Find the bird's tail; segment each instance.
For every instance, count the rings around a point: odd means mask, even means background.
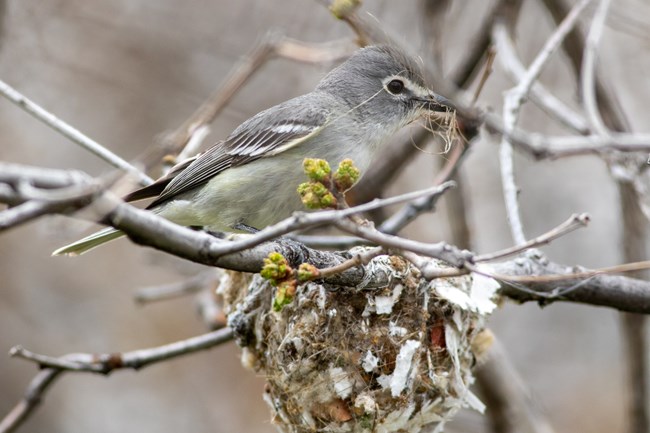
[[[105,243],[125,235],[122,231],[117,230],[111,227],[109,227],[92,234],[84,238],[56,250],[51,254],[54,256],[64,255],[75,256],[83,254]]]

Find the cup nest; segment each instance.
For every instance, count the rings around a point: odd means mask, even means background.
[[[275,425],[283,432],[438,432],[461,407],[470,407],[482,412],[483,404],[468,390],[474,379],[471,370],[486,347],[485,318],[495,307],[494,301],[497,283],[478,274],[425,281],[415,267],[396,256],[379,256],[365,266],[366,273],[385,272],[391,277],[387,287],[333,287],[316,283],[303,284],[298,288],[295,299],[278,313],[271,309],[275,289],[259,276],[232,272],[226,274],[220,286],[231,326],[242,349],[242,361],[245,366],[264,375],[267,381],[264,398],[271,408]]]

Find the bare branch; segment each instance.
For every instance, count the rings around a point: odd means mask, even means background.
[[[379,231],[388,234],[396,234],[402,229],[424,212],[429,212],[433,210],[438,199],[449,189],[455,187],[455,182],[446,182],[441,184],[437,193],[412,201],[406,205],[381,224]],[[460,154],[461,151],[457,151],[456,154]],[[461,148],[461,146],[456,147]]]
[[[449,263],[453,266],[459,267],[463,267],[465,262],[471,259],[473,253],[461,250],[444,242],[432,243],[425,243],[382,233],[374,229],[357,225],[345,219],[341,219],[332,222],[336,227],[344,231],[369,240],[384,247],[410,251],[425,256],[442,260]]]
[[[25,182],[17,182],[13,188],[7,190],[7,202],[15,206],[0,212],[0,232],[30,221],[41,216],[48,214],[72,212],[89,205],[100,189],[98,182],[83,184],[76,184],[58,189],[41,190],[33,187]]]
[[[275,57],[281,57],[304,63],[331,63],[345,58],[352,54],[357,46],[349,39],[345,39],[322,43],[308,43],[289,38],[276,32],[272,32],[265,35],[260,41],[229,74],[219,86],[191,116],[178,128],[164,137],[160,146],[153,148],[140,158],[148,165],[158,162],[165,154],[178,154],[182,149],[189,148],[183,152],[183,156],[192,156],[196,149],[195,145],[200,144],[207,128],[235,95],[254,75],[266,62]],[[180,155],[177,160],[183,160]]]
[[[533,84],[552,55],[559,47],[564,39],[576,23],[581,13],[591,0],[581,0],[570,12],[547,41],[542,49],[530,66],[517,86],[506,94],[503,113],[504,123],[506,133],[510,133],[517,122],[520,109]],[[502,141],[500,147],[500,158],[502,181],[507,214],[513,238],[516,244],[524,244],[526,240],[520,215],[518,197],[518,190],[515,184],[514,173],[513,147],[507,135]]]
[[[0,211],[0,232],[11,228],[20,224],[26,223],[34,219],[49,213],[52,213],[51,204],[42,202],[30,201],[21,204],[4,211]]]
[[[229,341],[234,337],[231,329],[225,328],[219,330],[166,345],[153,348],[138,350],[121,354],[86,354],[82,353],[66,355],[58,358],[34,353],[19,346],[13,347],[10,351],[10,356],[21,358],[37,363],[40,368],[44,368],[31,382],[22,400],[0,422],[0,433],[7,433],[15,430],[31,413],[37,407],[48,388],[53,384],[54,380],[64,372],[87,372],[101,374],[108,374],[115,370],[122,369],[132,369],[137,370],[152,364],[200,351],[209,349]]]
[[[581,70],[581,87],[584,106],[588,116],[593,131],[600,135],[607,136],[609,132],[600,115],[596,97],[595,73],[597,50],[604,28],[606,18],[610,3],[610,0],[601,0],[594,16],[591,27],[588,34],[585,46]]]
[[[265,257],[272,252],[280,252],[295,266],[306,261],[320,269],[336,266],[350,259],[350,255],[314,250],[282,240],[265,243],[254,248],[232,253],[229,243],[202,232],[197,232],[174,224],[157,216],[113,199],[108,199],[113,209],[105,218],[107,222],[126,233],[137,243],[153,247],[199,263],[247,272],[258,272]],[[609,306],[626,311],[649,312],[644,305],[650,305],[650,283],[622,277],[599,276],[595,287],[593,283],[595,276],[586,281],[608,296],[599,295],[594,302],[591,292],[574,291],[568,300]],[[342,211],[325,211],[334,213],[320,222],[332,222],[331,218],[340,219],[334,223],[344,230],[365,238],[385,247],[409,250],[431,257],[436,257],[447,261],[456,266],[468,266],[473,254],[467,251],[461,251],[444,243],[430,244],[384,235],[370,228],[358,226],[340,217],[370,205]],[[381,287],[387,283],[386,275],[373,275],[369,280],[363,268],[351,268],[324,279],[331,284],[353,286],[367,280],[369,287]],[[37,170],[22,170],[33,174],[35,184],[45,185],[47,180],[52,178],[59,182],[65,176],[53,176],[56,171],[44,170],[41,178]],[[523,273],[521,259],[510,262],[511,272],[500,272],[507,275],[519,275]],[[545,291],[555,287],[556,281],[545,281]],[[430,274],[423,265],[422,274],[428,278],[440,276]],[[524,275],[541,275],[548,272],[529,272]],[[0,171],[4,175],[12,170],[4,170],[5,164]],[[550,272],[555,273],[572,274],[565,269],[560,269],[564,272]],[[628,292],[636,307],[627,299]],[[540,299],[539,294],[529,299]],[[308,217],[320,215],[316,212]],[[606,285],[613,280],[612,287]],[[100,199],[107,199],[105,193]],[[11,169],[17,166],[7,165]],[[513,296],[509,290],[507,296]]]
[[[40,404],[45,393],[54,382],[61,374],[64,370],[56,369],[51,369],[47,368],[39,372],[31,381],[23,397],[0,422],[0,433],[9,433],[15,431],[33,412]]]
[[[599,306],[604,306],[624,311],[645,314],[650,314],[650,299],[649,292],[650,286],[648,282],[627,277],[601,274],[602,269],[588,277],[583,274],[576,279],[569,280],[565,277],[577,273],[575,268],[549,262],[541,255],[533,253],[523,258],[490,266],[486,269],[488,274],[498,273],[502,275],[507,275],[511,281],[501,280],[501,294],[521,302],[536,301],[543,305],[558,301],[575,302]],[[546,274],[564,276],[564,280],[548,281],[533,283],[528,282],[520,284],[516,280],[517,276],[542,276]]]
[[[112,152],[97,142],[88,137],[78,130],[38,105],[4,82],[0,80],[0,93],[9,100],[45,124],[80,146],[94,154],[115,167],[125,171],[135,176],[141,185],[147,185],[153,182],[153,180],[136,167]]]
[[[375,247],[364,252],[356,254],[350,259],[335,266],[329,267],[330,268],[319,269],[319,274],[318,278],[326,278],[332,275],[338,274],[348,269],[358,266],[367,264],[371,259],[385,253],[384,249],[381,247]]]
[[[584,214],[574,214],[566,221],[549,231],[521,245],[492,253],[476,256],[474,262],[482,262],[495,260],[514,255],[526,250],[544,245],[579,228],[585,227],[589,222],[589,215]]]
[[[10,351],[10,356],[32,361],[38,364],[40,368],[54,368],[63,370],[104,374],[108,374],[117,369],[131,369],[138,370],[149,365],[181,356],[209,349],[232,340],[233,332],[229,327],[219,330],[154,348],[142,349],[124,353],[100,354],[83,353],[66,355],[62,357],[53,357],[34,353],[19,346],[13,347]]]
[[[539,82],[534,82],[530,90],[530,99],[548,114],[566,126],[581,134],[585,134],[589,132],[587,120],[581,115],[552,94]],[[492,37],[496,44],[498,53],[497,57],[500,61],[503,67],[512,77],[518,81],[523,81],[525,73],[525,68],[517,56],[513,41],[510,37],[506,25],[502,20],[496,21],[492,31]]]

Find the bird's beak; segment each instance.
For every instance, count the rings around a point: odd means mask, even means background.
[[[444,113],[457,110],[454,104],[446,98],[434,93],[432,93],[423,98],[417,98],[422,104],[423,102],[424,107],[433,112],[442,112]]]

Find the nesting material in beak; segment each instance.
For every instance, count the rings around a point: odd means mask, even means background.
[[[426,106],[430,111],[437,112],[445,112],[456,111],[455,105],[445,97],[432,93],[425,99],[422,100],[425,102]]]

